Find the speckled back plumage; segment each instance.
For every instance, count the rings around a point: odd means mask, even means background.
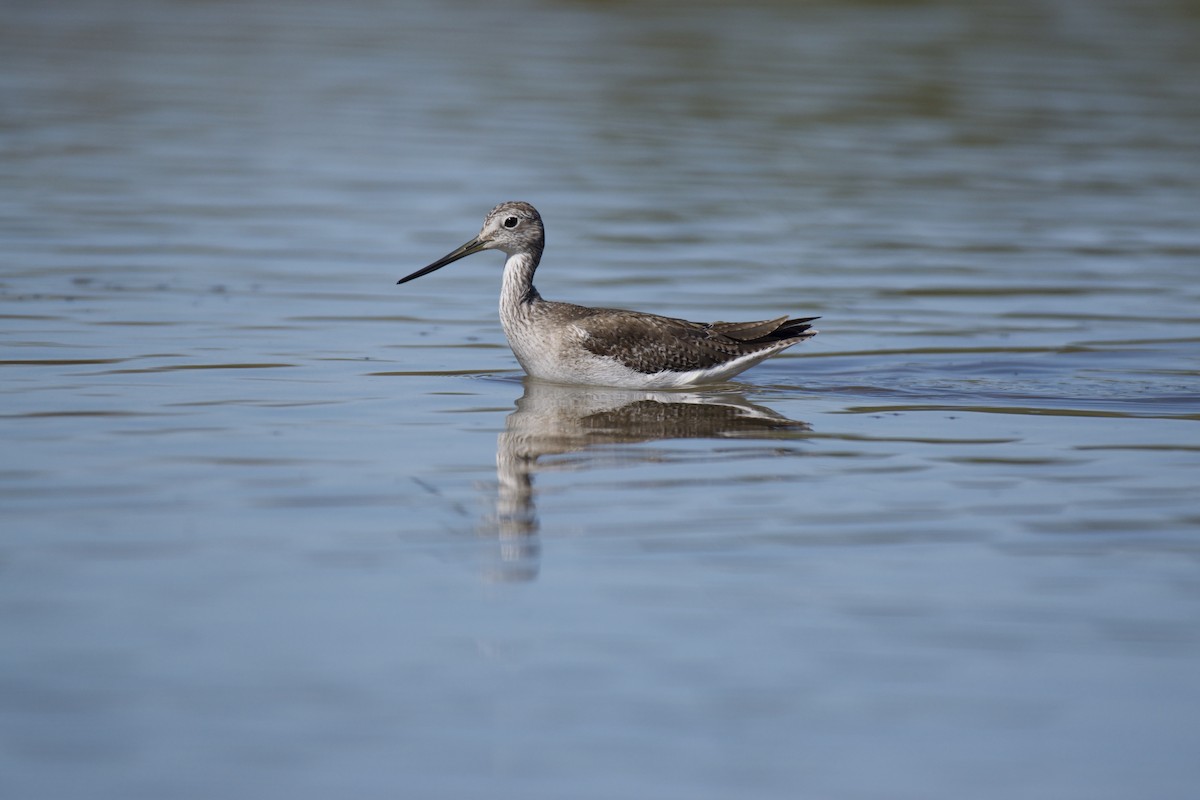
[[[742,323],[696,323],[685,320],[614,309],[588,309],[593,312],[574,323],[589,334],[583,345],[589,352],[617,360],[637,373],[652,374],[666,370],[680,372],[708,369],[740,357],[763,351],[777,351],[815,335],[810,331],[812,318],[793,320],[784,317],[766,321]]]

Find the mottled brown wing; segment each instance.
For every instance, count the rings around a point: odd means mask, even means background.
[[[787,322],[788,317],[784,316],[775,319],[749,322],[714,322],[709,325],[713,330],[728,336],[745,341],[769,335],[779,328],[783,323]]]
[[[666,370],[681,372],[711,368],[748,354],[769,348],[783,341],[804,339],[808,326],[791,327],[786,317],[765,322],[702,324],[685,320],[611,309],[589,309],[590,313],[573,321],[586,335],[581,344],[592,353],[613,358],[633,370],[647,375]],[[782,329],[790,330],[785,336],[774,335]]]

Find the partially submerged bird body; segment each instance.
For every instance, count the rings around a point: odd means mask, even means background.
[[[470,254],[488,249],[499,249],[507,254],[500,296],[500,319],[509,344],[522,367],[532,377],[553,382],[644,389],[676,388],[724,381],[769,357],[818,333],[809,325],[815,318],[791,319],[784,317],[766,321],[701,323],[620,309],[595,308],[544,300],[532,283],[544,246],[544,230],[539,213],[528,203],[513,201],[500,204],[489,213],[479,235],[436,262],[398,281],[403,283],[429,273]]]

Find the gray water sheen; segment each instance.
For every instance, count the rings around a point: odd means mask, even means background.
[[[0,37],[0,790],[3,798],[913,798],[1187,798],[1200,780],[1200,8],[1193,2],[570,2],[180,2],[5,2]],[[546,297],[707,320],[821,315],[819,336],[719,387],[645,394],[525,383],[495,318],[501,256],[482,253],[403,287],[394,282],[474,236],[487,209],[508,198],[532,201],[545,217],[549,243],[537,285]]]

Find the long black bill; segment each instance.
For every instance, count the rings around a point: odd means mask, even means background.
[[[485,249],[485,243],[476,238],[471,240],[442,258],[427,266],[397,281],[397,284],[402,284],[435,271],[455,261]]]

